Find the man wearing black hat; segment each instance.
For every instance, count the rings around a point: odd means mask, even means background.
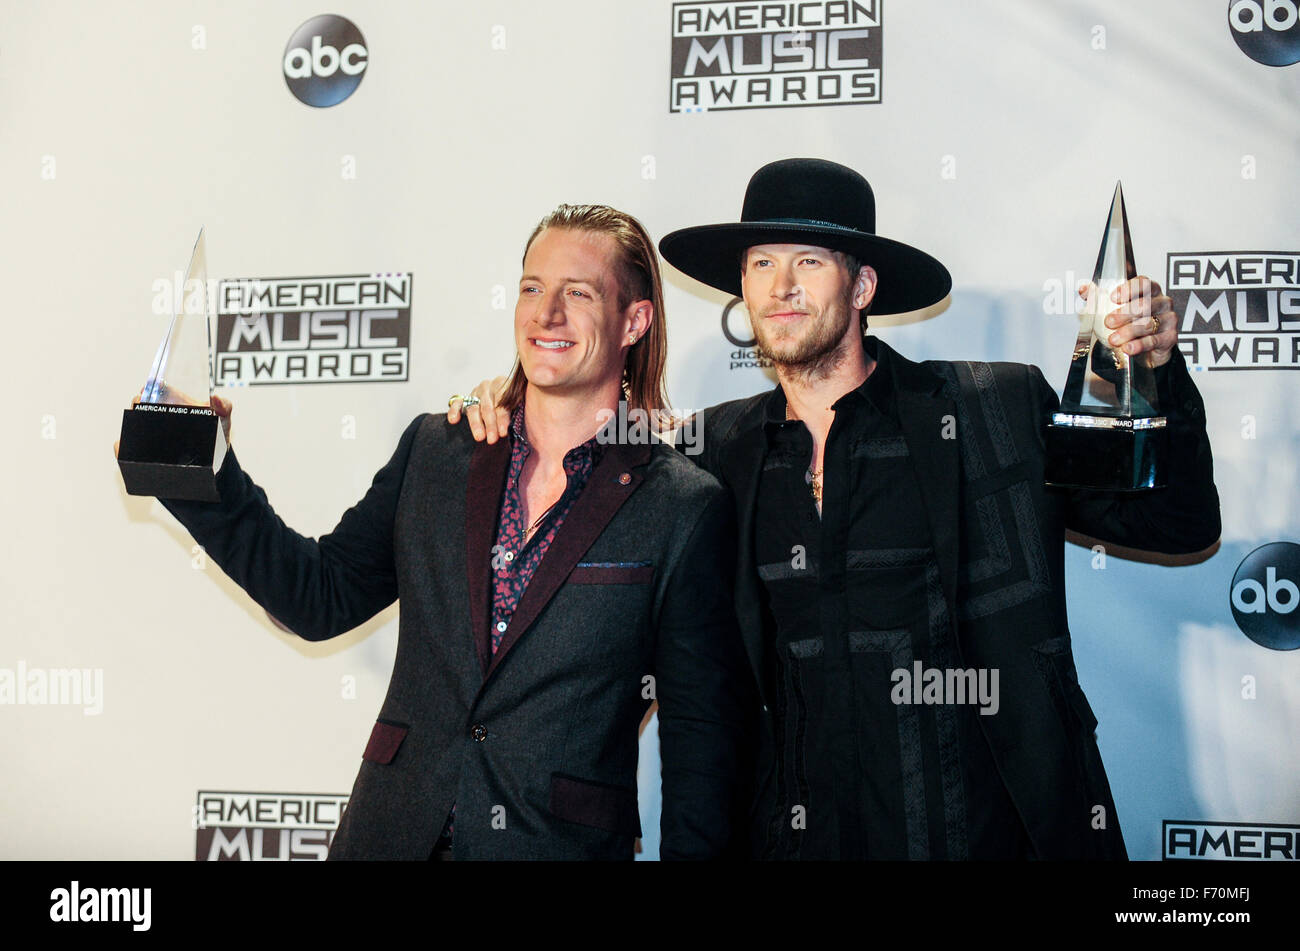
[[[706,284],[744,297],[760,349],[774,362],[781,385],[769,393],[705,410],[702,464],[733,489],[740,529],[741,565],[736,604],[764,701],[755,847],[764,858],[1123,858],[1124,843],[1095,738],[1096,720],[1078,683],[1065,619],[1063,544],[1065,528],[1131,547],[1171,553],[1198,552],[1218,539],[1219,519],[1203,405],[1176,347],[1177,315],[1154,282],[1137,277],[1117,291],[1111,344],[1154,365],[1171,431],[1170,487],[1127,498],[1045,487],[1042,431],[1059,401],[1037,368],[1016,364],[910,362],[864,331],[864,314],[915,311],[943,299],[952,284],[944,266],[921,251],[875,234],[874,197],[858,173],[826,161],[799,159],[768,164],[750,180],[741,223],[690,228],[665,237],[659,246],[666,260]]]
[[[1167,553],[1199,552],[1216,542],[1220,523],[1203,404],[1175,346],[1178,318],[1169,299],[1145,276],[1116,291],[1110,344],[1153,365],[1170,432],[1169,487],[1127,497],[1045,487],[1043,429],[1060,402],[1036,366],[909,360],[865,332],[865,315],[918,311],[945,298],[952,282],[944,265],[917,249],[875,234],[874,198],[867,180],[849,168],[821,160],[795,159],[768,164],[750,179],[741,222],[684,229],[664,237],[659,250],[670,263],[708,285],[744,297],[759,348],[774,364],[781,384],[769,392],[704,410],[699,463],[732,490],[739,532],[736,607],[762,701],[751,839],[755,857],[770,859],[884,859],[1125,858],[1123,838],[1095,738],[1096,719],[1077,681],[1066,618],[1063,545],[1066,528],[1109,542]]]

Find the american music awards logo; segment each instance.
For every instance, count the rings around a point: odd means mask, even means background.
[[[684,2],[672,4],[670,84],[670,114],[760,108],[864,104],[881,102],[882,0],[816,0],[812,2],[759,3],[747,2]]]
[[[1300,369],[1300,251],[1219,251],[1215,252],[1179,252],[1167,254],[1167,289],[1181,317],[1178,344],[1191,368],[1209,370],[1265,370]]]
[[[195,861],[280,861],[325,859],[348,801],[348,796],[337,794],[201,791],[197,795],[192,824],[196,832]]]
[[[409,350],[413,279],[411,272],[313,277],[290,277],[223,280],[218,284],[214,379],[219,386],[347,382],[403,382],[409,378]]]
[[[1162,820],[1162,861],[1208,860],[1217,861],[1300,861],[1300,826],[1250,822],[1219,822],[1203,820]]]

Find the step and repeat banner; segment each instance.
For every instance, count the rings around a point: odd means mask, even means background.
[[[816,155],[855,167],[874,185],[880,232],[932,252],[954,275],[951,298],[928,312],[872,321],[873,332],[908,357],[1032,362],[1062,387],[1077,328],[1076,284],[1090,277],[1115,184],[1122,180],[1138,270],[1168,287],[1180,314],[1180,345],[1206,402],[1224,525],[1220,545],[1198,559],[1135,560],[1086,542],[1067,545],[1070,631],[1129,851],[1134,858],[1300,859],[1300,277],[1299,5],[1293,0],[1163,0],[1144,3],[921,0],[726,2],[485,0],[479,3],[3,3],[0,7],[0,170],[3,174],[0,256],[8,302],[4,327],[3,637],[0,641],[0,858],[323,859],[388,684],[397,640],[395,606],[338,639],[312,644],[280,631],[153,499],[126,495],[112,452],[124,408],[146,380],[200,228],[205,228],[216,385],[234,404],[232,445],[285,522],[307,535],[323,535],[363,493],[413,417],[511,366],[513,303],[525,238],[558,203],[607,203],[639,216],[656,239],[681,226],[737,220],[749,175],[772,159]],[[774,386],[740,304],[666,267],[670,397],[679,409],[704,407]],[[658,857],[659,776],[654,718],[642,728],[642,859]]]

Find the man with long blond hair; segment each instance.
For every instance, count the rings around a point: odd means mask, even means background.
[[[622,396],[631,410],[640,410],[657,423],[668,423],[669,404],[664,385],[667,339],[660,271],[652,240],[637,220],[608,206],[592,205],[561,205],[538,224],[526,243],[524,261],[526,268],[528,251],[545,229],[564,230],[603,236],[612,241],[616,249],[617,292],[615,303],[620,309],[643,300],[648,306],[646,313],[657,315],[657,319],[646,321],[643,331],[630,330],[622,380]],[[524,399],[528,379],[524,371],[521,349],[499,404],[507,412],[512,412]]]
[[[309,641],[336,637],[400,599],[399,641],[393,677],[329,858],[474,859],[630,859],[640,830],[636,785],[639,725],[652,701],[659,704],[663,788],[662,857],[707,859],[724,854],[734,830],[731,811],[743,742],[745,663],[731,604],[732,542],[729,501],[717,481],[656,438],[611,440],[607,422],[622,402],[653,415],[662,409],[666,333],[654,245],[636,219],[603,205],[561,206],[538,225],[526,244],[514,322],[517,362],[508,395],[509,434],[484,446],[441,415],[423,414],[410,424],[364,498],[319,542],[285,527],[230,450],[217,477],[221,503],[164,502],[219,565],[280,623]],[[230,403],[214,396],[214,406],[229,425]]]

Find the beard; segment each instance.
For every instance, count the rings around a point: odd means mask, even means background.
[[[845,355],[842,345],[851,320],[851,312],[844,302],[837,302],[822,310],[810,309],[798,328],[789,328],[768,325],[763,317],[751,322],[758,353],[786,372],[812,377],[828,375],[840,365]],[[778,306],[770,310],[774,312],[785,308]]]

